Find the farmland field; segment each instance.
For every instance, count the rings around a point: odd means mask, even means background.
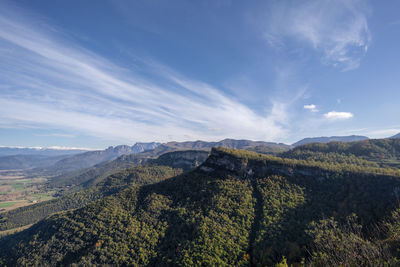
[[[16,170],[4,170],[0,172],[0,212],[8,211],[9,210],[43,201],[47,200],[52,199],[54,192],[46,190],[45,185],[47,179],[42,177],[25,177],[22,171]]]

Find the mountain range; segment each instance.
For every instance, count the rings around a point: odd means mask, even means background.
[[[88,151],[87,149],[73,148],[65,148],[55,147],[51,148],[33,147],[0,147],[0,156],[22,155],[32,155],[51,156],[70,155],[82,153]]]
[[[369,139],[368,137],[364,136],[351,135],[349,136],[339,136],[323,137],[319,137],[305,138],[297,142],[292,144],[292,146],[298,146],[311,143],[328,143],[333,141],[340,142],[349,142],[360,141]]]
[[[62,159],[56,162],[55,164],[40,168],[34,169],[31,172],[35,174],[40,173],[46,175],[60,175],[75,170],[87,168],[95,165],[99,163],[107,161],[112,160],[122,155],[134,154],[154,149],[161,144],[154,142],[149,143],[137,143],[132,146],[122,145],[113,147],[111,146],[104,150],[89,151],[83,153],[70,156]]]
[[[159,143],[155,142],[147,143],[137,143],[132,146],[122,145],[114,147],[110,147],[104,150],[87,151],[79,150],[75,150],[35,148],[12,148],[0,147],[0,155],[8,155],[6,156],[0,156],[0,169],[29,169],[30,176],[39,174],[47,176],[63,175],[74,171],[78,171],[82,172],[85,168],[89,168],[97,164],[108,161],[113,160],[122,155],[136,154],[141,153],[141,157],[156,157],[167,152],[181,150],[201,150],[210,151],[212,147],[222,147],[247,150],[267,154],[275,154],[284,152],[290,150],[291,148],[311,143],[326,143],[334,141],[341,142],[351,142],[363,140],[368,140],[367,136],[343,136],[321,137],[305,138],[291,145],[280,143],[257,141],[226,139],[216,142],[196,141]],[[400,138],[399,134],[391,138]],[[147,155],[142,153],[147,151]]]
[[[20,169],[18,170],[27,169],[38,168],[52,165],[65,158],[69,155],[52,156],[36,155],[9,155],[7,156],[0,156],[0,170],[13,170]]]
[[[266,153],[274,153],[289,150],[292,146],[281,143],[267,142],[261,141],[241,140],[229,139],[225,139],[217,142],[193,141],[183,142],[169,142],[163,145],[171,148],[179,150],[184,149],[205,149],[210,150],[214,147],[221,147],[237,149],[254,150],[258,149]]]
[[[156,157],[167,152],[181,150],[199,150],[210,151],[212,147],[222,147],[244,149],[255,151],[262,153],[277,153],[289,150],[291,146],[280,143],[264,142],[259,141],[241,140],[226,139],[218,142],[195,141],[191,142],[172,142],[161,144],[156,142],[146,143],[137,143],[133,146],[121,145],[108,148],[104,150],[89,151],[85,152],[61,157],[56,160],[49,159],[45,161],[42,155],[29,155],[29,157],[20,155],[16,155],[10,158],[0,158],[0,167],[4,165],[5,169],[10,166],[14,169],[31,169],[26,172],[31,176],[35,175],[56,176],[64,175],[77,170],[81,172],[85,169],[101,163],[116,159],[118,156],[141,153],[141,157]],[[13,159],[13,164],[9,166],[10,159]],[[5,161],[3,165],[1,161]]]

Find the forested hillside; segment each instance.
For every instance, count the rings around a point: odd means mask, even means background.
[[[193,171],[153,184],[141,186],[132,186],[77,210],[56,214],[19,233],[0,239],[0,258],[3,265],[35,265],[46,266],[79,264],[84,265],[177,265],[192,266],[196,265],[241,266],[271,266],[286,261],[290,264],[321,266],[366,266],[377,265],[398,266],[399,220],[397,211],[400,183],[400,170],[368,166],[327,162],[287,159],[243,151],[215,148],[205,163]]]
[[[364,165],[369,165],[373,162],[384,167],[388,166],[391,167],[400,167],[400,139],[371,139],[362,141],[346,143],[340,142],[332,142],[324,144],[320,143],[315,143],[299,146],[287,152],[280,154],[284,157],[307,160],[311,160],[328,161],[342,163],[354,163]]]
[[[177,175],[183,172],[179,169],[175,169],[165,166],[138,166],[138,167],[127,169],[109,176],[97,184],[86,189],[76,192],[67,193],[55,199],[49,201],[45,201],[37,204],[20,208],[4,213],[0,214],[0,231],[16,228],[34,223],[53,213],[82,207],[90,203],[120,191],[129,185],[134,185],[138,186],[157,182]]]
[[[157,182],[161,180],[175,176],[183,171],[187,171],[196,167],[205,161],[209,153],[205,151],[177,151],[166,153],[155,159],[144,157],[138,154],[124,155],[115,160],[111,161],[105,163],[89,169],[84,172],[69,176],[65,176],[64,184],[65,185],[76,183],[76,187],[71,187],[55,199],[20,208],[4,213],[0,214],[0,231],[12,229],[34,223],[53,213],[82,207],[94,201],[119,191],[129,185],[142,185]],[[62,185],[58,179],[51,182],[51,186],[58,185]],[[142,166],[138,166],[147,162],[149,165]]]

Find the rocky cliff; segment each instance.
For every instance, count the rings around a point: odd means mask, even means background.
[[[271,175],[280,175],[288,177],[307,178],[320,182],[326,179],[340,177],[351,177],[352,175],[363,176],[385,177],[392,176],[400,176],[400,172],[395,170],[392,173],[385,169],[377,168],[371,168],[367,171],[364,169],[360,169],[355,166],[347,165],[339,165],[326,164],[319,162],[307,163],[301,160],[286,159],[267,155],[263,155],[247,151],[233,150],[222,148],[213,148],[210,155],[206,161],[201,165],[199,169],[204,172],[228,172],[238,177],[250,179],[264,177]]]

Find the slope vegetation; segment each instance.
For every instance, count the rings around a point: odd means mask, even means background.
[[[134,168],[128,169],[109,176],[95,186],[76,192],[69,193],[52,200],[46,201],[33,205],[24,207],[0,214],[0,231],[3,231],[28,225],[36,222],[44,218],[53,213],[82,207],[90,203],[120,191],[130,185],[134,185],[138,186],[158,182],[182,173],[181,169],[175,169],[165,166],[139,166]]]
[[[332,142],[325,144],[316,143],[299,146],[287,152],[280,154],[284,157],[307,160],[321,160],[341,163],[345,161],[352,163],[364,165],[370,165],[372,161],[383,167],[400,167],[400,139],[372,139],[362,141],[346,143],[340,142]]]
[[[119,191],[129,185],[142,185],[157,182],[164,179],[172,177],[178,174],[192,169],[198,166],[205,161],[209,153],[205,151],[177,151],[164,154],[156,159],[139,156],[139,154],[124,155],[113,161],[110,161],[89,169],[82,173],[77,173],[77,175],[65,176],[65,180],[54,180],[51,185],[64,183],[65,184],[74,184],[78,185],[66,191],[57,198],[52,200],[21,208],[8,212],[0,214],[0,231],[4,231],[34,223],[53,213],[82,207],[94,201]],[[138,166],[147,162],[149,165]]]
[[[7,266],[20,265],[38,265],[42,266],[65,265],[138,265],[142,266],[177,265],[192,266],[196,265],[241,266],[272,266],[282,261],[300,264],[305,261],[310,265],[321,266],[363,266],[383,264],[396,264],[396,251],[387,248],[395,248],[398,241],[396,237],[396,203],[400,190],[400,170],[375,167],[361,167],[356,165],[286,159],[243,151],[223,149],[213,149],[211,155],[203,165],[193,171],[153,184],[141,186],[132,186],[77,210],[56,214],[19,233],[0,239],[0,263]],[[370,229],[383,221],[388,224],[387,230],[376,235]],[[349,232],[343,226],[347,222],[354,222],[354,228],[363,230]],[[346,244],[346,250],[333,249],[336,243]],[[363,250],[360,257],[351,257],[358,250]],[[330,263],[336,254],[338,259]],[[391,222],[385,218],[395,218]],[[366,253],[370,258],[362,257]]]

